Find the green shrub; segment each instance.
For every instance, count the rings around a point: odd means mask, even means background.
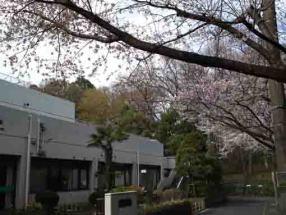
[[[159,202],[165,202],[175,200],[179,200],[184,198],[187,197],[185,193],[182,191],[178,189],[168,189],[163,191],[161,190],[156,190],[153,192],[153,196],[156,201]]]
[[[137,191],[136,188],[123,186],[121,186],[113,188],[110,192],[112,193],[121,192],[136,191]]]
[[[90,194],[89,199],[88,199],[90,204],[93,205],[97,204],[96,203],[96,200],[99,198],[104,198],[104,195],[106,193],[102,190],[98,190],[94,191],[94,192]]]
[[[268,181],[264,180],[266,181],[248,181],[247,183],[240,181],[229,182],[224,184],[224,192],[228,195],[242,195],[259,196],[263,197],[268,196],[266,197],[274,196],[274,190],[273,186],[272,181]]]
[[[41,204],[44,210],[49,211],[53,211],[54,207],[56,207],[59,201],[59,196],[56,192],[50,191],[43,191],[45,192],[37,193],[35,197],[36,202],[42,203]]]
[[[191,202],[187,200],[181,200],[179,201],[171,201],[159,204],[156,204],[148,206],[145,208],[144,209],[144,215],[162,215],[160,214],[169,215],[179,214],[182,215],[192,215],[192,209]]]
[[[122,186],[114,188],[109,192],[115,193],[116,192],[121,192],[136,191],[137,193],[138,203],[143,203],[145,199],[145,194],[142,187],[136,185],[133,185],[129,186]]]

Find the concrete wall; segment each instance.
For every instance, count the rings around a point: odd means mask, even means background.
[[[16,206],[19,208],[23,207],[24,201],[24,190],[26,163],[26,153],[29,118],[30,114],[32,117],[32,136],[31,155],[35,157],[39,156],[36,151],[37,145],[39,122],[41,122],[45,130],[43,137],[42,149],[45,153],[45,157],[57,159],[82,160],[91,161],[92,163],[90,170],[90,186],[88,191],[64,192],[60,193],[61,198],[61,202],[65,203],[70,202],[85,201],[90,193],[97,185],[97,178],[95,177],[99,160],[104,162],[104,154],[102,150],[94,147],[88,147],[90,139],[90,135],[96,131],[96,127],[90,124],[79,123],[77,122],[74,123],[64,120],[57,119],[35,113],[31,113],[5,106],[0,106],[0,118],[3,122],[4,131],[0,131],[0,150],[1,154],[16,155],[20,156],[17,168],[16,197]],[[161,166],[161,171],[166,166],[163,155],[163,145],[158,141],[134,135],[130,135],[127,140],[113,144],[114,150],[114,162],[129,164],[133,164],[132,179],[132,183],[137,185],[137,156],[139,155],[140,164]]]
[[[90,194],[90,191],[74,191],[70,192],[57,192],[60,198],[59,199],[59,205],[68,204],[79,203],[83,203],[88,202],[88,198]],[[30,194],[29,197],[29,201],[31,202],[35,201],[35,194]]]
[[[176,162],[175,157],[171,156],[167,157],[166,156],[163,160],[163,167],[166,169],[175,169],[176,165]]]
[[[71,121],[74,122],[75,118],[75,104],[67,100],[62,99],[27,88],[2,80],[0,80],[0,105],[5,106],[24,111],[26,111],[63,120]]]

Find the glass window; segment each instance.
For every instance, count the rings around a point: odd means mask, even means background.
[[[89,166],[90,166],[88,161],[76,161],[58,160],[46,159],[32,158],[30,184],[31,192],[34,193],[47,190],[62,191],[68,191],[75,190],[88,189],[89,183]]]
[[[33,166],[31,167],[30,182],[30,189],[32,193],[36,193],[47,189],[47,177],[48,173],[47,168],[39,166]]]
[[[72,190],[77,190],[78,188],[79,181],[78,178],[79,180],[78,169],[73,169],[72,172]]]
[[[88,185],[88,174],[86,169],[81,169],[80,172],[80,189],[86,189]]]
[[[122,186],[126,185],[125,182],[125,180],[124,171],[115,171],[115,186]]]
[[[132,171],[128,170],[126,171],[125,172],[125,185],[131,185],[131,176],[130,172]]]
[[[60,166],[59,166],[54,163],[51,164],[53,165],[49,165],[48,178],[48,187],[46,187],[50,190],[56,191],[60,190]]]
[[[72,190],[72,184],[73,174],[72,169],[68,168],[63,168],[61,174],[61,185],[63,190],[68,190],[66,191]]]

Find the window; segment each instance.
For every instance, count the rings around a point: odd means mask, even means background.
[[[87,182],[88,180],[88,173],[87,169],[80,169],[80,184],[79,182],[80,189],[86,189],[88,184]]]
[[[46,190],[47,184],[47,179],[48,173],[47,168],[46,168],[39,166],[34,165],[34,166],[31,167],[31,177],[30,175],[31,191],[33,191],[35,193],[45,190]]]
[[[160,180],[160,166],[142,165],[140,165],[140,178],[140,185],[146,187],[146,186],[150,186],[155,189]],[[141,171],[141,170],[145,170],[143,171]]]
[[[32,158],[31,173],[31,177],[30,184],[31,192],[34,193],[46,190],[60,191],[64,191],[83,190],[88,189],[89,181],[89,170],[90,162],[86,161],[78,161],[56,160],[48,159]]]
[[[113,163],[112,178],[112,182],[114,187],[121,186],[126,186],[131,185],[131,177],[132,165],[127,164]],[[104,171],[105,165],[103,162],[99,162],[97,175],[98,179],[98,188],[100,189],[104,189],[105,183]]]
[[[77,172],[80,170],[76,169],[73,169],[72,172],[72,190],[74,190],[78,189],[78,186],[79,182],[78,177],[79,173]]]
[[[0,119],[0,131],[4,131],[4,127],[3,120]]]

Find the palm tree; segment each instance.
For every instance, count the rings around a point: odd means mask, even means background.
[[[101,148],[104,152],[105,156],[105,167],[104,171],[105,183],[105,188],[106,188],[108,192],[112,187],[112,164],[113,150],[112,143],[122,141],[128,138],[127,134],[123,132],[121,128],[117,126],[108,125],[106,126],[97,127],[96,131],[97,132],[91,135],[91,140],[89,146],[97,147]]]

